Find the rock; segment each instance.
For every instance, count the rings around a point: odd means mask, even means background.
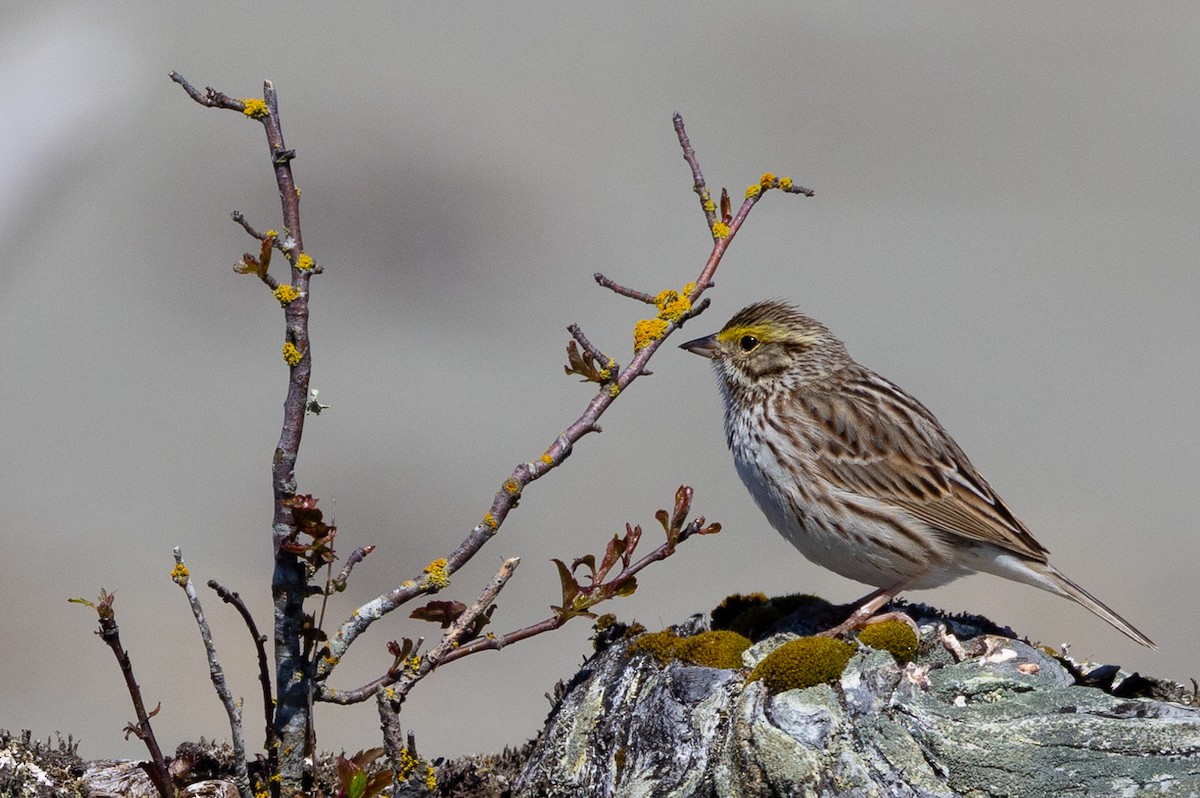
[[[631,654],[632,640],[617,642],[587,663],[552,714],[512,791],[517,796],[598,796],[761,798],[768,796],[1031,796],[1200,795],[1200,709],[1182,703],[1119,695],[1126,681],[1140,692],[1182,696],[1182,691],[1135,676],[1117,680],[1115,670],[1083,668],[1009,637],[987,633],[996,627],[945,617],[917,604],[906,609],[921,625],[921,646],[915,662],[901,663],[890,653],[861,648],[836,682],[769,695],[762,682],[746,682],[747,670],[719,670],[676,661],[661,666],[652,656]],[[794,633],[765,638],[742,655],[747,668]],[[683,637],[703,630],[707,625],[699,615],[675,630]],[[1079,684],[1099,672],[1110,690]],[[958,634],[942,643],[936,624],[948,626]]]

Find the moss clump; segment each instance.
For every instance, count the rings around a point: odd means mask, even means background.
[[[736,669],[742,667],[742,653],[752,645],[744,636],[724,630],[702,632],[696,636],[680,638],[671,628],[660,632],[643,635],[632,646],[632,653],[650,653],[662,666],[675,659],[702,666],[725,669]]]
[[[869,625],[859,633],[858,638],[859,642],[877,650],[886,650],[902,661],[912,661],[916,653],[919,643],[919,639],[910,626],[902,621],[896,620],[889,620]]]
[[[808,687],[838,679],[856,650],[854,645],[837,639],[822,637],[805,637],[785,644],[768,655],[756,666],[750,676],[748,681],[761,680],[772,694],[792,689]]]
[[[592,639],[596,652],[601,652],[618,641],[632,639],[645,632],[645,627],[639,623],[635,622],[628,624],[619,621],[614,614],[609,613],[599,616],[594,623],[594,635]]]
[[[735,632],[753,640],[761,638],[780,620],[792,614],[802,607],[823,601],[815,596],[804,594],[796,594],[769,599],[765,594],[756,592],[748,595],[734,594],[728,597],[711,613],[713,629],[725,629]]]

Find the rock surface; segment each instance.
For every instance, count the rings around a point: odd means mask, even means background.
[[[761,640],[742,654],[743,669],[717,669],[630,651],[637,639],[613,628],[598,637],[608,642],[563,689],[544,730],[532,744],[497,755],[462,757],[439,768],[439,794],[467,798],[526,796],[761,798],[769,796],[970,796],[1200,796],[1200,710],[1181,686],[1123,673],[1114,666],[1082,666],[1016,640],[984,619],[945,616],[918,604],[903,609],[921,625],[921,645],[914,662],[899,662],[889,652],[860,648],[836,682],[770,694],[760,681],[746,681],[751,667],[797,634],[750,635]],[[151,796],[154,790],[135,762],[80,762],[71,739],[54,745],[0,732],[0,796]],[[232,784],[220,778],[228,766],[225,747],[202,743],[181,745],[172,763],[197,794],[234,796]],[[838,609],[807,606],[804,634],[838,616]],[[708,629],[708,620],[698,616],[675,628],[682,637]]]
[[[1155,684],[1136,675],[1117,681],[1115,669],[1081,670],[1025,643],[936,616],[923,616],[919,606],[907,608],[922,623],[921,648],[915,663],[899,663],[890,653],[862,648],[837,682],[770,695],[760,682],[745,682],[746,671],[720,670],[675,661],[662,666],[650,656],[630,654],[631,641],[619,641],[592,659],[570,686],[532,752],[511,794],[522,796],[608,796],[756,798],[771,796],[1046,796],[1200,795],[1200,709],[1149,697],[1122,697],[1121,692],[1154,693]],[[762,640],[743,655],[748,667],[792,634]],[[936,622],[950,626],[962,648],[940,641]],[[677,630],[684,636],[707,628],[699,616]],[[1083,686],[1090,676],[1110,689]]]

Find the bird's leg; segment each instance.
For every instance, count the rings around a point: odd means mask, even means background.
[[[847,633],[860,630],[871,624],[891,620],[900,620],[907,623],[919,637],[919,632],[914,621],[906,613],[892,612],[876,615],[879,609],[891,601],[910,584],[915,581],[915,577],[907,577],[890,586],[874,591],[858,601],[854,610],[846,621],[828,630],[821,632],[819,636],[837,637]]]

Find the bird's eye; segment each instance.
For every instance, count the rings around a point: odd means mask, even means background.
[[[750,352],[758,346],[760,342],[755,336],[749,335],[744,335],[739,340],[739,346],[743,352]]]

